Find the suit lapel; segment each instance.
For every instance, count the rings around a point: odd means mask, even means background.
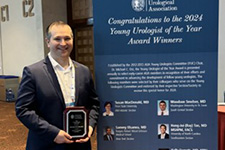
[[[74,61],[75,75],[75,105],[76,107],[78,103],[78,99],[79,93],[78,95],[79,91],[79,81],[78,77],[79,79],[79,74],[78,67],[75,63]]]
[[[47,56],[44,62],[45,63],[44,68],[48,76],[48,77],[50,80],[52,84],[52,85],[54,88],[56,92],[59,97],[59,98],[62,103],[64,107],[66,107],[65,104],[61,89],[56,75],[54,70],[48,57],[49,56]]]

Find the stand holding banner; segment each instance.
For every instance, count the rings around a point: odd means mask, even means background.
[[[98,128],[98,150],[185,150],[213,150],[217,149],[217,68],[218,46],[218,1],[200,0],[185,0],[181,1],[175,0],[110,0],[106,1],[94,0],[94,30],[96,83],[99,96],[101,101],[101,115],[99,119]],[[103,138],[112,136],[114,138]]]

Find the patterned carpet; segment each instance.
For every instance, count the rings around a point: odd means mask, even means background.
[[[15,104],[12,102],[9,103],[7,102],[0,101],[0,150],[24,150],[26,145],[27,131],[28,131],[27,128],[22,125],[16,117],[15,114]],[[96,131],[91,140],[92,142],[92,150],[96,150],[97,143],[96,140]]]
[[[0,149],[3,150],[24,150],[25,148],[27,134],[27,130],[19,121],[16,117],[15,114],[15,105],[12,101],[11,103],[0,101],[0,134]]]

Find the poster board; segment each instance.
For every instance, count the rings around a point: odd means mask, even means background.
[[[206,150],[217,149],[217,77],[218,43],[218,1],[201,0],[197,1],[193,0],[186,0],[182,1],[174,0],[146,0],[102,1],[96,0],[94,3],[94,30],[96,81],[97,89],[101,102],[101,115],[99,120],[98,133],[98,150],[134,150],[138,149],[147,150],[155,150],[168,149],[172,150],[183,149],[194,149],[198,150],[202,149]],[[166,104],[167,113],[163,116],[159,115],[159,105],[163,100]],[[110,107],[113,115],[105,116],[102,114]],[[161,136],[161,130],[165,130],[167,135]],[[110,138],[106,136],[112,134]]]

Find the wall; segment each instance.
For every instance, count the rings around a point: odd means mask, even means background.
[[[2,58],[3,60],[2,55],[2,47],[1,38],[2,40],[1,35],[1,20],[0,23],[0,75],[3,74],[2,70],[3,72],[2,67]]]
[[[8,5],[9,11],[9,20],[1,23],[2,55],[3,71],[2,71],[4,75],[16,75],[21,76],[22,71],[23,67],[44,58],[43,45],[43,40],[42,13],[41,0],[37,0],[33,1],[34,3],[34,7],[31,12],[34,13],[34,16],[28,17],[23,17],[23,9],[22,5],[23,1],[21,0],[13,1],[15,0],[1,0],[1,6]],[[32,6],[30,5],[26,5],[25,8],[26,12]]]
[[[56,20],[61,20],[67,22],[67,17],[66,0],[5,0],[0,0],[0,6],[8,6],[8,11],[9,17],[7,17],[5,10],[2,15],[6,17],[6,21],[0,21],[0,74],[7,75],[15,75],[22,76],[23,67],[38,61],[44,58],[48,52],[45,42],[44,38],[45,28],[52,22]],[[25,8],[25,12],[28,12],[32,5],[30,2],[33,2],[34,6],[30,12],[35,15],[24,17],[23,12],[23,2],[26,2]]]
[[[224,0],[220,0],[219,13],[219,45],[219,58],[218,75],[218,102],[223,102],[225,101],[224,97],[225,87],[225,14],[225,2]]]

